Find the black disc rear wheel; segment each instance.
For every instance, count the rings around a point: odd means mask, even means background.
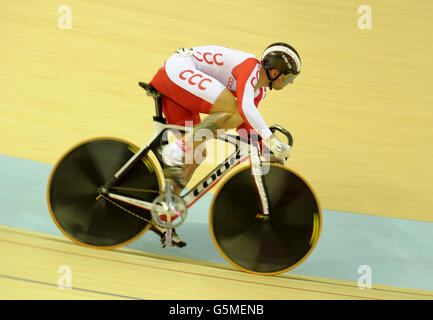
[[[110,249],[121,246],[136,239],[150,227],[151,216],[149,211],[115,200],[104,197],[99,197],[98,189],[106,183],[139,149],[132,144],[122,140],[110,138],[98,138],[81,143],[70,150],[60,159],[53,170],[48,184],[47,199],[51,215],[58,228],[68,237],[76,243],[87,246],[105,249]],[[157,197],[160,190],[160,180],[151,159],[147,155],[124,176],[115,187],[122,187],[116,193],[141,199],[150,202]]]

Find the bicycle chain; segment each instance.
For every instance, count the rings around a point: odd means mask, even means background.
[[[142,220],[150,224],[154,224],[152,222],[147,219],[144,218],[127,209],[123,207],[117,203],[113,201],[104,195],[102,194],[101,193],[98,197],[98,198],[101,197],[124,211],[136,217],[137,218]]]
[[[125,191],[144,192],[143,193],[147,192],[148,193],[160,193],[160,191],[153,190],[149,189],[143,189],[139,188],[125,187],[114,186],[110,188],[112,189],[122,191],[122,190]]]

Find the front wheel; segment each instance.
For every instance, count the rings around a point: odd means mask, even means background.
[[[271,164],[268,173],[263,176],[263,182],[268,193],[269,211],[269,219],[264,219],[262,206],[250,167],[247,167],[233,173],[217,191],[210,209],[210,231],[215,245],[226,260],[236,267],[246,272],[263,275],[274,275],[289,271],[302,263],[313,250],[319,238],[321,227],[322,218],[320,206],[316,195],[311,187],[300,175],[286,167],[276,164]]]

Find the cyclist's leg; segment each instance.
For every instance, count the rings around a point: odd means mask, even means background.
[[[226,130],[230,129],[235,128],[242,124],[244,121],[242,117],[239,112],[238,108],[237,101],[233,95],[229,90],[225,89],[217,99],[211,109],[208,118],[211,117],[208,121],[212,120],[212,115],[218,113],[228,114],[228,115],[224,120],[226,121],[220,121],[218,124],[219,129],[223,129]]]
[[[237,104],[237,101],[233,95],[228,89],[224,88],[218,95],[213,103],[210,107],[207,113],[209,114],[201,123],[195,126],[193,132],[202,129],[206,129],[211,131],[215,136],[217,129],[230,129],[235,127],[240,124],[237,120],[239,115]]]
[[[161,100],[163,112],[168,124],[172,124],[181,126],[185,126],[191,124],[194,126],[201,122],[200,116],[198,112],[193,112],[186,109],[169,98],[164,95]],[[185,163],[184,168],[184,180],[186,184],[189,182],[193,174],[197,168],[204,160],[206,156],[206,150],[205,146],[201,147],[198,145],[202,151],[201,157],[194,157],[195,162],[191,163]],[[182,190],[177,186],[173,186],[173,192],[178,193]]]
[[[199,131],[205,129],[214,137],[218,129],[229,129],[235,127],[242,122],[237,110],[237,101],[229,90],[217,80],[202,72],[196,69],[192,61],[189,57],[185,57],[171,56],[159,70],[152,80],[151,83],[155,88],[183,108],[195,113],[203,113],[210,114],[201,122],[195,123],[192,131],[185,135],[182,146],[172,144],[168,147],[174,152],[169,156],[167,161],[172,163],[170,166],[178,172],[179,163],[185,162],[185,152],[192,152],[198,148],[206,139],[194,139]],[[199,164],[195,163],[191,163],[190,169],[192,173]],[[194,157],[187,157],[187,159],[194,159]],[[203,130],[200,135],[203,136]]]

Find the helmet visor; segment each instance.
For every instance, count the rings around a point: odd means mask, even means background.
[[[286,84],[290,83],[291,82],[296,78],[297,74],[289,73],[284,73],[283,76],[283,78]]]

